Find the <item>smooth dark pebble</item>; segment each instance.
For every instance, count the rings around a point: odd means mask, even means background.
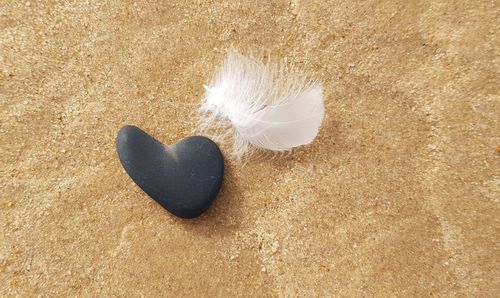
[[[132,179],[139,187],[162,206],[174,215],[184,218],[192,218],[200,215],[210,206],[218,194],[223,180],[224,164],[222,153],[216,144],[211,140],[202,136],[194,136],[188,137],[172,145],[166,146],[137,127],[128,125],[123,127],[119,132],[116,139],[116,147],[121,164]]]

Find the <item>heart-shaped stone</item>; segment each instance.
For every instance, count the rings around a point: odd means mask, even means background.
[[[163,144],[135,126],[124,126],[119,132],[116,139],[116,146],[120,161],[127,173],[138,186],[162,206],[173,214],[183,218],[192,218],[200,215],[209,207],[216,197],[222,184],[224,169],[223,155],[217,145],[211,140],[202,136],[195,136],[189,137],[169,146]]]

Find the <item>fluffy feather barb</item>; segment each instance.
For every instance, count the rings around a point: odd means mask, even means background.
[[[232,50],[209,85],[205,86],[206,94],[201,106],[200,128],[204,133],[210,134],[218,141],[234,140],[233,154],[238,159],[260,148],[279,152],[288,150],[294,147],[311,143],[316,136],[324,115],[324,108],[321,84],[308,81],[305,75],[295,70],[253,58],[244,56]]]

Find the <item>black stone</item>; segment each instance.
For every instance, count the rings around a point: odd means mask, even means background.
[[[139,187],[162,206],[174,215],[184,218],[191,218],[199,216],[209,207],[216,197],[221,187],[224,171],[224,165],[222,153],[216,144],[211,140],[202,136],[194,136],[188,137],[170,146],[164,145],[137,127],[133,126],[124,126],[119,132],[116,139],[116,148],[122,165],[128,174]]]

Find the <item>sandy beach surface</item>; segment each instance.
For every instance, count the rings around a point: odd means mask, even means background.
[[[310,0],[268,1],[0,1],[0,296],[163,297],[251,297],[407,296],[499,297],[500,289],[500,83],[500,5],[498,1],[409,1],[405,0],[339,1]],[[323,82],[327,116],[313,145],[297,148],[291,155],[255,161],[242,166],[228,158],[222,191],[213,206],[197,220],[182,220],[172,216],[142,192],[123,171],[116,154],[114,141],[119,128],[126,124],[135,124],[167,144],[191,135],[196,124],[192,113],[204,95],[203,84],[209,80],[231,46],[244,52],[271,52],[272,57],[298,65]],[[225,154],[231,148],[221,145]]]

